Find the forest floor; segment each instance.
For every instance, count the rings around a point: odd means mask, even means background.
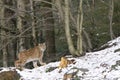
[[[21,76],[22,80],[63,80],[64,77],[65,79],[65,74],[74,74],[72,73],[76,72],[76,74],[71,76],[75,79],[71,79],[74,80],[120,80],[120,37],[119,37],[115,39],[111,41],[110,41],[104,45],[110,46],[102,50],[94,52],[86,53],[86,55],[82,57],[72,58],[68,58],[70,59],[74,59],[76,63],[68,65],[68,67],[61,70],[61,72],[59,71],[60,69],[58,67],[60,62],[52,62],[44,66],[41,66],[37,68],[31,69],[26,69],[22,70],[24,71],[16,70]],[[2,68],[0,72],[2,72],[10,70],[9,68]]]

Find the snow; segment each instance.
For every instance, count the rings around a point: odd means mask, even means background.
[[[75,67],[80,69],[78,73],[77,72],[77,77],[78,75],[80,79],[85,80],[120,80],[120,51],[115,52],[117,51],[116,50],[120,48],[120,37],[117,38],[113,40],[108,42],[107,44],[112,45],[111,47],[98,51],[94,52],[86,53],[86,55],[81,57],[73,58],[68,58],[71,59],[75,59],[76,64],[72,64],[68,65],[68,67],[61,70],[63,71],[59,72],[59,68],[58,67],[60,62],[52,62],[44,66],[41,66],[37,68],[31,69],[24,69],[23,71],[17,70],[17,72],[22,76],[20,77],[24,80],[63,80],[63,77],[66,72],[73,73],[71,72],[76,72],[74,71],[76,70],[71,68],[75,68]],[[1,71],[1,72],[10,70],[14,69],[14,67],[12,68],[3,68]],[[47,69],[51,67],[55,67],[57,68],[52,71],[48,72],[47,73]],[[112,44],[116,43],[116,45],[114,45]]]

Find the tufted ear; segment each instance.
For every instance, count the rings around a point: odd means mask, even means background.
[[[46,42],[42,43],[42,45],[47,45],[44,43]]]
[[[39,46],[44,45],[45,45],[45,41],[44,43],[40,43],[38,44]]]

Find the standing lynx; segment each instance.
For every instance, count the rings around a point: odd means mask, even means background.
[[[18,59],[20,60],[15,61],[15,67],[19,68],[23,68],[25,64],[31,61],[33,61],[33,66],[36,67],[37,67],[37,62],[34,61],[39,60],[39,63],[42,65],[46,64],[45,63],[44,64],[42,60],[44,52],[46,48],[46,47],[45,43],[42,43],[40,44],[39,45],[35,47],[24,51],[19,53],[18,55]]]

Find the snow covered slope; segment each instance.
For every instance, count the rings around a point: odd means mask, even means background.
[[[58,67],[58,66],[60,62],[55,62],[47,64],[47,65],[32,69],[25,69],[22,71],[17,70],[18,73],[20,73],[22,79],[25,80],[63,80],[63,78],[64,74],[68,72],[71,73],[76,71],[77,70],[78,70],[77,77],[77,79],[75,80],[120,80],[120,37],[119,37],[114,40],[110,41],[107,43],[110,47],[107,48],[103,50],[95,52],[86,53],[86,55],[82,57],[72,58],[69,59],[75,59],[76,63],[74,64],[72,64],[68,65],[68,67],[61,70],[63,71],[59,72],[59,69],[54,67]],[[51,71],[49,71],[47,70],[51,68],[51,67],[54,68],[56,68]],[[2,71],[4,71],[9,70],[4,68]]]

